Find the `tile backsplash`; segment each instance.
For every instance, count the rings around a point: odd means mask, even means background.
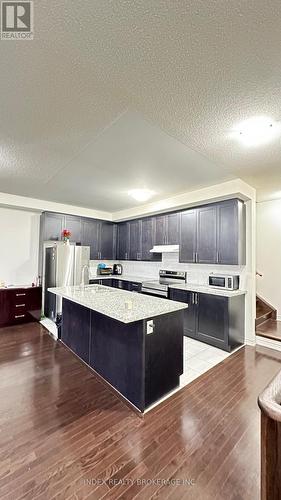
[[[174,253],[162,253],[162,262],[124,261],[120,261],[123,267],[123,274],[130,276],[140,276],[146,278],[158,279],[159,271],[161,269],[184,271],[187,271],[187,281],[193,284],[204,285],[208,285],[208,277],[210,273],[227,274],[239,274],[241,278],[240,283],[240,289],[247,289],[247,274],[245,266],[206,265],[202,264],[189,264],[179,263],[179,252]],[[99,261],[90,261],[91,275],[96,275],[96,271]],[[112,261],[106,261],[106,265],[113,265]]]

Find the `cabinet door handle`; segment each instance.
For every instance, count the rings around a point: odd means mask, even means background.
[[[21,307],[25,307],[25,304],[16,304],[16,308]]]
[[[194,294],[192,291],[192,302],[191,300],[193,306],[194,304]]]
[[[25,314],[21,314],[23,315],[15,315],[15,319],[22,318],[26,317],[25,316]]]
[[[220,256],[219,251],[217,251],[217,261],[219,264]]]
[[[193,252],[193,262],[196,262],[196,252]]]
[[[17,292],[16,297],[22,296],[25,296],[27,294],[25,293],[18,293]]]

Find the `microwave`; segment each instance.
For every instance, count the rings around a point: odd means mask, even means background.
[[[211,274],[210,276],[209,274],[209,286],[215,287],[218,288],[222,288],[230,290],[235,290],[239,289],[240,276],[238,275],[230,275],[232,276],[226,275],[215,275]]]

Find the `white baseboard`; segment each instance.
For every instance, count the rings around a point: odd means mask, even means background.
[[[256,344],[256,338],[254,339],[250,338],[252,339],[247,339],[246,337],[245,342],[246,345],[255,346]]]
[[[279,351],[281,351],[281,342],[273,340],[274,339],[268,339],[257,335],[256,337],[256,341],[257,345],[258,345]]]

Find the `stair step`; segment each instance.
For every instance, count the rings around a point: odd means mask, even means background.
[[[256,328],[260,325],[264,323],[266,321],[270,319],[276,320],[277,313],[275,309],[263,299],[258,296],[256,298],[256,320],[255,322]]]
[[[257,317],[255,322],[256,326],[256,327],[261,324],[270,319],[274,319],[274,313],[273,311],[269,311],[269,312],[258,317]]]
[[[258,326],[256,330],[256,335],[260,336],[281,342],[281,321],[279,321],[272,319],[268,319]]]

